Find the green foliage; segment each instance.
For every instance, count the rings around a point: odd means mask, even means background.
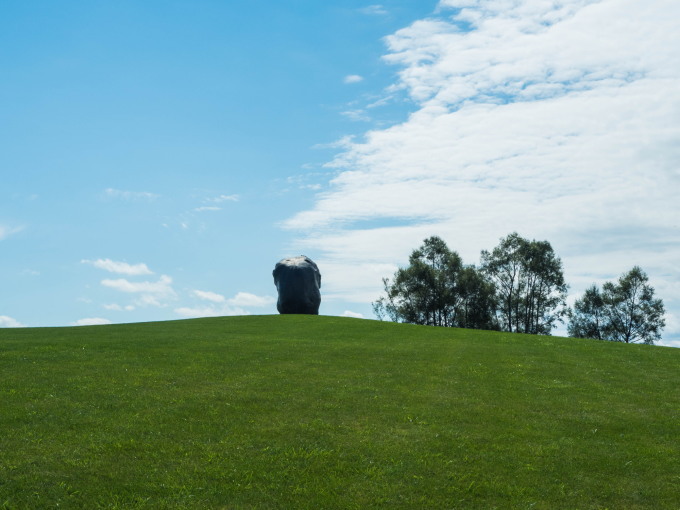
[[[343,318],[293,315],[220,318],[158,323],[86,327],[0,330],[0,507],[10,509],[76,508],[177,509],[323,508],[328,509],[403,508],[533,508],[537,509],[678,508],[677,475],[680,471],[678,429],[680,349],[445,328],[433,328]]]
[[[460,294],[461,298],[458,304],[458,327],[464,328],[475,329],[498,330],[498,325],[494,315],[494,310],[496,306],[496,299],[493,285],[473,266],[467,266],[462,269],[458,276],[458,285],[461,290]]]
[[[568,312],[566,305],[566,292],[568,287],[564,280],[561,261],[555,254],[549,242],[529,241],[512,232],[492,252],[482,251],[480,271],[473,266],[464,266],[458,254],[451,251],[439,237],[427,238],[421,247],[411,254],[408,267],[397,270],[392,280],[383,279],[385,294],[374,305],[374,313],[381,319],[386,316],[393,321],[424,325],[447,326],[475,329],[501,329],[505,331],[549,335],[556,325]]]
[[[472,266],[464,266],[460,257],[456,252],[451,251],[441,238],[434,236],[425,240],[422,246],[411,253],[408,267],[398,269],[391,281],[384,279],[385,296],[374,303],[374,310],[379,319],[386,315],[393,321],[423,325],[457,327],[480,329],[494,329],[493,312],[493,289]]]
[[[589,338],[601,340],[605,337],[605,328],[607,318],[605,314],[604,301],[600,291],[596,285],[593,285],[586,290],[582,298],[576,301],[573,309],[570,314],[570,321],[568,325],[568,332],[570,336],[578,338]]]
[[[663,300],[654,298],[655,291],[648,283],[648,277],[640,267],[636,266],[627,273],[621,276],[617,283],[606,282],[600,291],[595,284],[587,289],[583,297],[575,302],[568,327],[569,334],[574,337],[599,339],[619,342],[652,344],[659,339],[665,325]]]
[[[559,321],[567,314],[566,297],[568,286],[564,279],[561,259],[556,256],[549,242],[524,239],[515,232],[500,241],[499,245],[490,252],[484,250],[481,254],[481,269],[495,286],[498,303],[498,320],[503,331],[549,335]]]

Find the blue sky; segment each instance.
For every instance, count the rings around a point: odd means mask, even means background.
[[[22,2],[9,0],[0,5],[0,281],[0,326],[42,326],[174,319],[194,316],[276,312],[271,270],[278,259],[303,253],[318,261],[323,277],[321,314],[372,317],[370,303],[381,294],[381,277],[390,276],[425,237],[438,234],[470,264],[511,231],[551,242],[564,263],[573,301],[590,283],[614,279],[636,264],[646,270],[668,310],[665,345],[680,345],[680,210],[675,197],[680,189],[680,64],[677,57],[679,6],[669,1],[596,0],[495,2],[488,0],[304,2],[300,1]]]

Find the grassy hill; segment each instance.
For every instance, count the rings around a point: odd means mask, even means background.
[[[627,345],[604,342],[413,326],[333,317],[299,316],[253,316],[107,326],[0,330],[0,508],[341,508],[560,508],[577,509],[680,508],[680,349]]]

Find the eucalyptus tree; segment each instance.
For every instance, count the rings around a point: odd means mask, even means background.
[[[412,252],[409,258],[409,265],[396,271],[391,281],[387,278],[383,279],[385,294],[373,304],[374,311],[379,318],[387,317],[394,321],[425,325],[493,329],[493,289],[472,266],[464,266],[461,257],[455,252],[450,250],[444,241],[436,235],[424,240],[422,246]]]
[[[594,284],[587,289],[581,299],[575,301],[573,309],[569,312],[569,317],[568,332],[570,336],[580,338],[591,338],[601,340],[605,339],[606,333],[607,318],[605,312],[603,296],[599,288]]]
[[[583,297],[575,302],[568,327],[569,335],[577,337],[592,338],[619,342],[652,344],[661,338],[661,333],[665,325],[663,300],[654,297],[655,290],[648,282],[648,276],[640,267],[636,266],[628,272],[623,274],[616,283],[612,282],[604,283],[601,291],[594,285],[587,289]]]
[[[481,269],[495,287],[497,303],[496,313],[499,325],[504,331],[534,334],[549,334],[559,321],[567,314],[566,297],[568,286],[565,281],[561,261],[548,241],[528,241],[515,232],[500,240],[499,245],[490,252],[484,250],[481,254]]]
[[[475,329],[497,330],[499,327],[495,317],[496,301],[494,285],[485,278],[475,266],[471,265],[463,268],[458,275],[458,291],[460,299],[457,309],[456,326],[464,328]]]

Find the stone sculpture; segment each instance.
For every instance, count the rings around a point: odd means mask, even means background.
[[[321,282],[321,277],[318,267],[310,258],[303,256],[286,258],[277,263],[273,272],[274,282],[277,288],[278,294],[277,309],[280,314],[309,314],[318,315],[321,298],[320,290]]]

